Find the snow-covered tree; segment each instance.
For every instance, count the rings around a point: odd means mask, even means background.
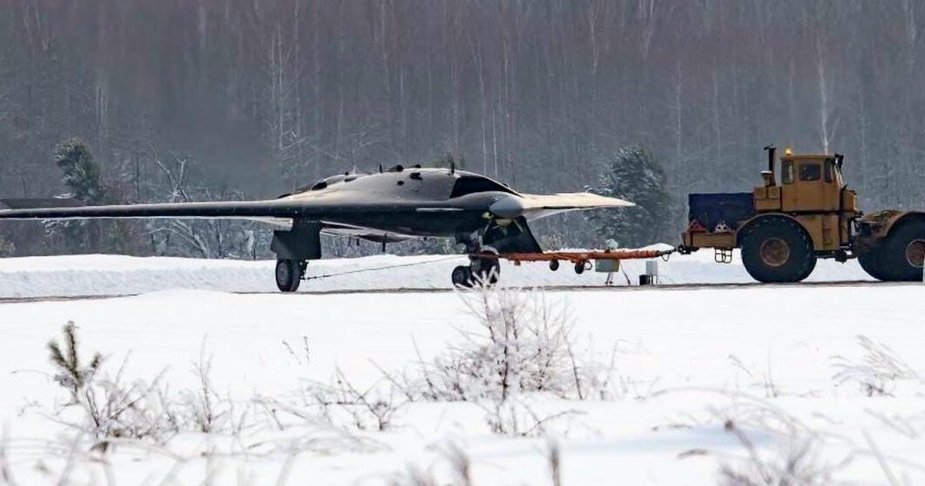
[[[186,257],[256,259],[259,252],[266,252],[269,248],[271,232],[249,221],[212,219],[191,220],[187,219],[152,219],[144,222],[155,254]],[[214,201],[245,200],[249,198],[242,192],[228,187],[214,188],[198,169],[198,162],[188,156],[175,153],[164,159],[155,154],[154,161],[163,176],[150,187],[155,202],[184,203],[196,201]]]
[[[678,237],[673,234],[672,203],[671,197],[666,187],[666,175],[659,163],[650,152],[638,147],[631,147],[618,149],[599,178],[597,186],[593,187],[592,191],[601,195],[620,198],[633,202],[637,206],[617,210],[595,211],[586,214],[586,219],[595,225],[595,230],[601,238],[614,239],[623,247],[639,247],[656,243],[674,241]]]
[[[55,161],[62,173],[62,181],[69,191],[69,196],[89,205],[103,205],[123,203],[115,187],[107,183],[102,176],[100,166],[95,160],[87,143],[78,138],[69,138],[57,145],[54,154]],[[60,237],[63,246],[71,253],[126,253],[129,249],[138,247],[139,240],[125,221],[77,220],[66,221],[50,221],[46,223],[46,230],[49,234]]]
[[[111,195],[102,181],[99,166],[95,161],[89,148],[85,142],[78,138],[70,138],[59,144],[55,150],[55,159],[57,166],[63,171],[63,181],[70,191],[72,197],[88,204],[107,204],[113,202]]]

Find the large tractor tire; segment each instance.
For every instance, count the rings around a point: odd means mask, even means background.
[[[804,273],[799,279],[799,281],[802,281],[809,277],[814,270],[817,264],[818,259],[816,258],[814,253],[810,263],[806,269]]]
[[[923,266],[925,266],[925,221],[918,219],[899,222],[890,232],[882,244],[882,252],[879,259],[880,271],[884,273],[886,278],[881,280],[896,281],[923,281]]]
[[[808,234],[796,221],[783,217],[767,217],[755,221],[746,228],[741,236],[742,259],[747,272],[757,281],[765,283],[788,283],[801,281],[808,277],[815,267],[816,259],[812,241]]]
[[[873,248],[859,255],[858,261],[863,270],[869,275],[874,278],[881,281],[891,281],[892,279],[890,275],[886,270],[882,262],[884,249],[882,245]]]

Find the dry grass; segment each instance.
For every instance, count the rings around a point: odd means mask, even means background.
[[[859,358],[850,358],[842,356],[836,356],[832,357],[833,365],[837,371],[833,378],[839,385],[850,383],[857,384],[866,396],[892,396],[898,382],[920,379],[918,373],[913,369],[889,347],[882,343],[878,343],[863,335],[857,336],[858,345],[863,349],[863,355]]]

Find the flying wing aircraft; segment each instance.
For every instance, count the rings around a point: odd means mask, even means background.
[[[586,193],[540,195],[522,194],[487,177],[463,170],[396,166],[389,170],[371,174],[351,173],[329,177],[274,200],[117,205],[103,206],[37,207],[36,200],[6,201],[8,209],[0,210],[0,220],[9,219],[182,218],[217,218],[257,220],[275,226],[271,250],[277,255],[276,284],[282,292],[295,292],[304,278],[308,261],[321,258],[320,234],[324,233],[384,243],[422,237],[448,237],[464,245],[468,254],[487,252],[510,253],[532,253],[542,251],[528,226],[528,221],[562,212],[589,209],[633,206],[632,202]],[[456,267],[451,275],[454,285],[468,285],[475,277],[497,279],[499,268],[497,258],[470,256],[471,265]]]

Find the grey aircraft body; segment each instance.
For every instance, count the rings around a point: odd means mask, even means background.
[[[528,226],[529,221],[561,212],[590,209],[633,206],[629,201],[586,193],[542,195],[523,194],[487,177],[462,170],[397,166],[387,171],[372,174],[350,173],[330,177],[274,200],[83,206],[49,207],[38,200],[1,201],[10,209],[0,209],[0,220],[26,219],[197,218],[243,219],[260,221],[275,227],[271,249],[277,255],[276,280],[279,289],[284,292],[295,292],[304,277],[308,261],[321,258],[320,237],[322,233],[383,243],[423,237],[452,238],[465,245],[467,253],[530,253],[542,251]],[[451,276],[454,284],[467,285],[476,277],[496,279],[499,271],[497,259],[472,256],[470,265],[457,267]]]

